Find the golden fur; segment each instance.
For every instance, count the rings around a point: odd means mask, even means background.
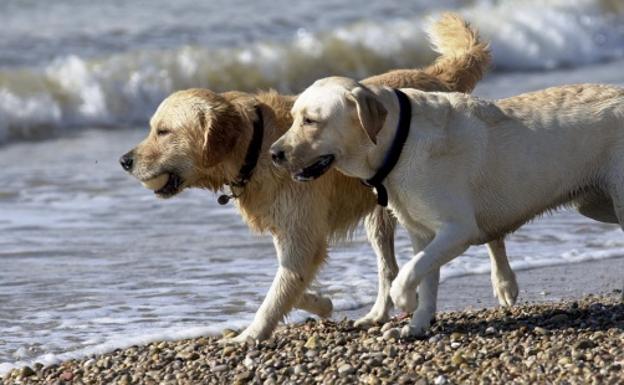
[[[280,266],[272,286],[253,323],[238,338],[239,342],[247,338],[262,339],[268,337],[276,325],[293,306],[312,308],[303,293],[327,255],[327,246],[331,239],[348,235],[365,216],[373,212],[376,217],[370,220],[369,238],[380,257],[380,283],[388,286],[398,269],[394,260],[393,241],[394,223],[383,210],[376,210],[376,196],[357,180],[332,171],[315,181],[305,185],[293,181],[288,173],[272,164],[268,149],[293,124],[290,113],[295,97],[281,95],[274,91],[256,93],[228,92],[219,94],[201,88],[175,92],[163,102],[152,118],[150,135],[131,152],[135,160],[133,174],[142,181],[164,173],[177,173],[183,181],[183,186],[220,190],[237,177],[251,138],[256,105],[262,110],[265,131],[260,158],[249,183],[242,189],[232,187],[238,197],[236,203],[246,223],[256,232],[269,231],[273,236]],[[465,22],[455,15],[445,14],[433,27],[432,35],[442,56],[430,66],[423,69],[396,70],[366,79],[364,83],[444,91],[471,91],[488,67],[490,60],[488,48]],[[387,287],[378,300],[383,308],[370,315],[369,320],[379,321],[388,316]],[[159,128],[169,132],[159,137]],[[319,313],[329,313],[331,305]]]

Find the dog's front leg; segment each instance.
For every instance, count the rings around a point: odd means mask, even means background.
[[[435,296],[437,296],[438,272],[441,266],[459,255],[469,247],[470,227],[458,224],[446,224],[440,228],[431,242],[420,252],[401,268],[391,287],[390,294],[395,305],[404,311],[409,312],[416,310],[418,303],[418,295],[415,290],[425,279],[423,288],[436,289],[428,296],[434,298],[433,303],[435,307]],[[404,334],[411,335],[424,332],[424,318],[422,312],[415,311],[407,330]],[[430,313],[429,309],[426,313]]]
[[[277,253],[279,265],[276,275],[268,292],[262,304],[256,313],[253,321],[243,332],[234,338],[233,342],[241,343],[250,340],[262,340],[269,337],[277,325],[295,305],[305,303],[305,298],[300,302],[305,290],[314,277],[320,265],[325,258],[327,245],[325,239],[321,236],[314,236],[316,232],[305,229],[289,228],[288,232],[281,234],[274,234],[274,242]]]
[[[378,291],[376,300],[372,308],[366,315],[355,322],[355,326],[366,326],[387,321],[393,305],[389,293],[391,284],[393,280],[398,272],[398,267],[394,252],[394,239],[396,220],[387,210],[378,205],[373,212],[366,217],[365,222],[365,226],[368,238],[377,256],[378,276]]]

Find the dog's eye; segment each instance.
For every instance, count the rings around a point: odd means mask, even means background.
[[[303,118],[303,124],[306,125],[312,125],[316,123],[317,122],[309,118]]]
[[[158,129],[157,131],[157,135],[160,136],[164,136],[170,134],[170,131],[166,129]]]

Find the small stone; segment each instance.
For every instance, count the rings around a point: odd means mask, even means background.
[[[400,339],[399,338],[400,336],[400,330],[397,328],[389,328],[391,329],[387,329],[383,334],[383,340],[387,341]]]
[[[310,349],[315,349],[319,348],[320,344],[318,336],[314,335],[310,337],[309,337],[305,344],[304,345],[305,348]]]
[[[402,385],[413,384],[415,380],[415,378],[413,375],[407,374],[402,374],[398,379],[398,384]]]
[[[453,332],[450,337],[453,341],[457,340],[462,339],[464,335],[463,334],[458,332]]]
[[[422,364],[425,360],[424,356],[422,354],[418,353],[413,353],[411,357],[412,362],[417,365]]]
[[[129,385],[131,382],[131,378],[129,374],[122,374],[117,380],[116,384],[119,385]]]
[[[338,369],[338,374],[341,376],[346,376],[354,373],[355,372],[355,368],[349,364],[342,364]]]
[[[224,347],[222,352],[223,356],[228,356],[235,352],[236,351],[236,347],[229,345]]]
[[[485,334],[488,335],[496,334],[497,333],[497,329],[492,326],[489,327],[485,329]]]
[[[64,381],[70,381],[72,380],[74,376],[72,372],[68,370],[65,371],[64,371],[60,374],[59,378]]]
[[[298,375],[304,373],[304,367],[301,365],[296,365],[293,369],[293,373],[296,375]]]
[[[248,369],[251,369],[255,367],[256,365],[255,361],[251,357],[247,356],[243,361],[243,365]]]
[[[220,364],[222,365],[217,365],[212,368],[212,371],[216,373],[222,372],[227,370],[228,368],[229,367],[225,364]]]
[[[19,376],[22,378],[30,377],[31,376],[36,374],[36,373],[31,367],[27,366],[24,366],[20,371],[20,372]]]
[[[397,348],[393,345],[389,345],[391,346],[387,346],[384,350],[384,352],[388,357],[392,358],[396,357],[397,353]]]
[[[241,382],[246,381],[252,378],[253,377],[253,373],[250,371],[247,370],[240,373],[235,376],[235,381],[237,381]]]
[[[580,340],[580,341],[576,343],[574,347],[577,349],[589,349],[595,347],[595,343],[589,340]]]
[[[238,333],[231,329],[227,328],[222,331],[222,336],[225,338],[232,338],[238,335]]]
[[[460,347],[461,345],[461,343],[457,342],[452,342],[450,345],[450,346],[452,349],[456,349]]]
[[[541,335],[545,335],[549,334],[548,330],[547,330],[543,328],[538,326],[539,327],[535,327],[534,330],[535,333]]]
[[[434,380],[434,384],[437,385],[444,385],[448,383],[448,379],[443,375],[438,375]]]
[[[456,366],[458,366],[465,362],[465,358],[463,356],[461,352],[458,352],[454,353],[451,359],[452,364]]]
[[[564,322],[568,320],[568,316],[565,314],[558,314],[551,317],[547,320],[547,322],[552,323],[559,323]]]
[[[443,339],[442,335],[438,334],[436,334],[429,338],[428,341],[429,343],[434,344],[438,342]]]
[[[367,334],[371,335],[378,334],[380,331],[381,330],[380,327],[374,326],[375,327],[371,327],[367,330]]]
[[[176,358],[183,360],[187,360],[192,361],[197,359],[200,357],[198,353],[194,351],[187,350],[183,350],[183,351],[177,353]]]

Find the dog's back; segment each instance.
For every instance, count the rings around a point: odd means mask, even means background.
[[[581,194],[609,187],[614,172],[621,174],[624,170],[624,106],[624,89],[606,85],[574,85],[552,88],[501,100],[495,103],[476,103],[476,116],[486,116],[481,126],[486,132],[486,142],[480,150],[482,163],[473,177],[473,186],[478,224],[494,237],[515,229],[536,215],[566,203]]]

